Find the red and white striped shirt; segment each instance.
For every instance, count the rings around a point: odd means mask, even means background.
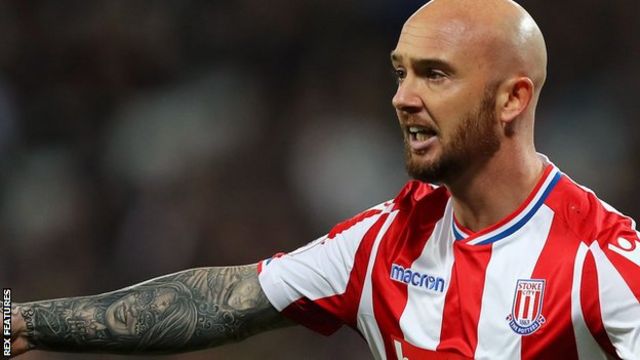
[[[414,181],[408,183],[394,200],[368,210],[338,225],[327,235],[293,252],[263,261],[259,264],[260,285],[275,308],[302,324],[327,335],[346,323],[366,339],[375,359],[605,359],[609,358],[640,359],[640,240],[634,222],[598,199],[592,192],[577,185],[550,163],[536,187],[518,210],[497,224],[475,233],[456,223],[450,196],[445,188]]]

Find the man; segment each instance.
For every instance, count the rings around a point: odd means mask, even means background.
[[[640,358],[640,240],[632,222],[563,175],[549,160],[535,151],[533,137],[535,108],[546,76],[546,49],[540,29],[524,9],[509,0],[434,0],[417,11],[405,24],[391,58],[399,83],[393,102],[404,134],[407,170],[413,178],[393,200],[374,207],[336,226],[329,234],[296,251],[247,266],[189,270],[102,295],[18,304],[13,310],[13,345],[16,355],[28,349],[152,353],[188,351],[238,340],[260,331],[292,324],[289,319],[328,335],[345,323],[363,335],[376,359],[467,359]]]

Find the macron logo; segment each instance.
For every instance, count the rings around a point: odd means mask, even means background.
[[[629,240],[621,237],[617,239],[617,245],[608,244],[608,248],[613,251],[626,258],[638,266],[640,266],[640,243],[636,240]]]
[[[410,268],[406,269],[403,267],[394,263],[391,268],[390,278],[395,281],[404,283],[411,286],[423,288],[427,290],[441,293],[444,291],[445,283],[443,278],[421,273]]]

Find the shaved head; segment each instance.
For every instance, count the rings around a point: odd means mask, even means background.
[[[546,78],[547,54],[544,38],[537,24],[527,11],[518,4],[510,0],[432,0],[413,14],[406,22],[403,31],[408,30],[419,32],[421,28],[430,27],[436,27],[455,35],[451,40],[465,42],[468,47],[482,57],[476,59],[488,62],[490,66],[494,66],[496,79],[513,74],[531,77],[536,86],[536,90],[540,90]]]
[[[533,134],[535,111],[540,93],[546,78],[547,57],[546,46],[541,31],[531,16],[521,6],[510,0],[432,0],[414,13],[405,23],[396,46],[391,55],[391,60],[398,77],[398,89],[392,101],[405,137],[407,168],[413,177],[424,181],[452,183],[466,174],[478,173],[496,158],[506,163],[510,159],[536,155]]]

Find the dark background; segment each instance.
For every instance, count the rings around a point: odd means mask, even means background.
[[[394,196],[405,180],[400,134],[390,100],[395,88],[388,59],[405,18],[422,4],[406,0],[137,1],[119,0],[65,1],[6,1],[0,2],[0,284],[14,289],[14,302],[104,292],[156,276],[192,267],[252,263],[280,251],[292,250],[325,233],[334,223]],[[566,172],[622,211],[639,219],[640,199],[635,190],[639,175],[640,26],[638,1],[561,0],[557,1],[530,0],[521,2],[537,20],[546,37],[549,53],[549,75],[537,117],[537,146]],[[242,343],[196,353],[164,357],[168,359],[370,359],[366,344],[348,328],[327,339],[299,327],[267,333]],[[124,359],[128,357],[33,352],[23,359]]]

